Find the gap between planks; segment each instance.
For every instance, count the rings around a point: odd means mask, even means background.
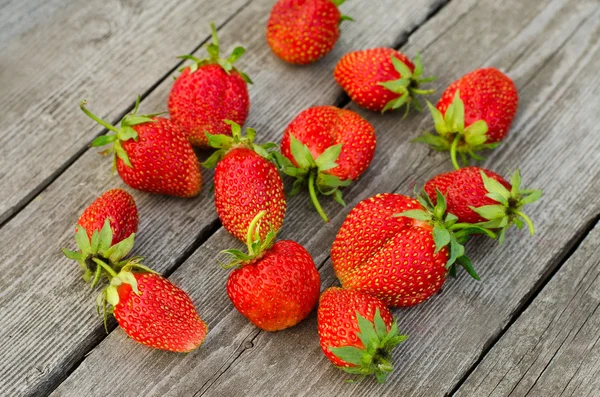
[[[464,374],[447,396],[451,397],[455,395],[466,381],[498,342],[521,316],[530,306],[562,267],[580,247],[584,241],[600,221],[600,214],[598,214],[585,225],[579,233],[575,235],[563,249],[562,253],[557,257],[555,265],[550,267],[546,274],[542,275],[538,282],[531,291],[516,308],[506,325],[502,328],[498,334],[491,338],[485,345],[479,357]]]
[[[85,153],[90,149],[90,143],[97,137],[106,134],[109,130],[103,129],[100,133],[92,137],[89,143],[77,150],[76,153],[59,166],[57,170],[39,184],[27,195],[13,206],[13,208],[7,210],[4,214],[0,214],[0,229],[9,222],[34,200],[50,185],[66,171]],[[171,76],[187,61],[183,60],[178,62],[153,84],[140,95],[140,103],[146,98],[167,79]],[[221,29],[251,4],[253,0],[248,0],[222,23],[217,28],[217,32]],[[114,120],[110,122],[113,125],[118,124],[122,118],[133,110],[135,106],[135,102],[130,104],[127,108],[116,116]],[[200,50],[203,45],[209,41],[212,37],[208,36],[191,50],[188,54],[192,54]]]

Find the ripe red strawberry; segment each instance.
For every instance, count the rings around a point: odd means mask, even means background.
[[[105,321],[107,313],[107,304],[121,327],[129,337],[140,343],[154,348],[176,352],[188,352],[197,348],[204,342],[207,332],[207,326],[197,313],[192,301],[186,293],[166,279],[147,268],[134,262],[130,262],[117,273],[109,267],[101,264],[99,260],[95,260],[109,275],[111,282],[109,286],[103,290],[98,299],[98,309],[104,311]],[[147,272],[143,273],[131,270],[138,268]]]
[[[446,213],[445,201],[442,195],[434,209],[426,197],[420,197],[418,201],[402,195],[394,194],[380,194],[361,202],[350,212],[341,227],[334,241],[331,252],[333,267],[344,288],[362,291],[383,300],[388,306],[411,306],[421,303],[437,292],[444,283],[449,268],[456,263],[464,267],[473,277],[478,279],[469,259],[464,255],[464,248],[461,244],[465,241],[469,234],[487,231],[456,223],[456,217]]]
[[[119,261],[130,252],[133,246],[138,224],[138,212],[132,196],[122,189],[113,189],[104,193],[85,209],[78,221],[75,230],[75,235],[78,251],[62,250],[66,257],[77,261],[84,272],[83,277],[86,282],[91,282],[93,288],[100,280],[103,271],[94,263],[93,258],[98,258],[113,266],[118,265]]]
[[[259,236],[260,222],[266,211],[261,211],[253,220],[248,229],[247,238],[248,254],[236,250],[223,251],[236,258],[226,267],[237,267],[229,276],[227,284],[227,292],[236,309],[257,327],[267,331],[275,331],[294,326],[308,316],[318,301],[320,288],[320,276],[310,255],[300,244],[289,240],[282,240],[273,244],[276,234],[271,230],[263,241]]]
[[[87,101],[82,101],[80,106],[84,113],[114,133],[96,138],[90,146],[96,147],[110,144],[114,146],[102,153],[114,155],[113,170],[116,168],[123,181],[132,188],[148,192],[183,197],[193,197],[199,193],[201,186],[201,179],[200,166],[195,154],[185,135],[175,123],[168,119],[151,115],[136,115],[140,100],[139,96],[134,111],[123,118],[118,128],[92,114],[85,106]]]
[[[238,239],[245,241],[249,225],[255,216],[261,211],[267,211],[266,221],[261,228],[260,237],[264,239],[271,227],[277,232],[281,226],[286,212],[286,203],[282,180],[276,166],[268,160],[269,155],[268,151],[277,145],[271,142],[261,146],[253,143],[257,132],[251,128],[246,129],[248,137],[242,137],[240,125],[228,120],[226,122],[231,125],[232,136],[207,134],[210,145],[218,149],[203,165],[208,168],[212,168],[216,166],[214,178],[215,206],[219,217],[225,229]]]
[[[168,109],[171,117],[189,136],[190,141],[193,145],[203,148],[209,147],[205,132],[213,134],[229,134],[230,130],[228,125],[222,121],[226,119],[232,120],[239,124],[243,125],[248,115],[250,105],[247,84],[252,82],[248,76],[234,67],[233,63],[245,53],[244,47],[237,47],[227,59],[219,58],[219,44],[215,26],[211,23],[212,37],[212,42],[207,48],[209,59],[199,59],[190,55],[179,57],[195,62],[190,66],[182,69],[181,75],[176,78],[168,98]]]
[[[543,195],[541,190],[520,189],[521,177],[518,169],[513,173],[510,183],[494,172],[478,167],[467,167],[457,170],[437,175],[427,182],[424,188],[434,203],[436,189],[445,196],[448,211],[457,216],[458,222],[475,223],[482,223],[485,227],[495,229],[502,228],[499,239],[502,244],[506,230],[513,224],[520,228],[527,224],[531,234],[535,234],[533,224],[529,217],[522,212],[522,206],[537,200]]]
[[[333,287],[323,292],[319,301],[318,318],[318,328],[321,348],[329,360],[339,368],[347,372],[364,376],[375,374],[379,382],[383,383],[393,368],[391,361],[391,352],[393,348],[405,340],[408,336],[399,334],[398,327],[389,310],[381,300],[361,292]]]
[[[88,237],[91,241],[94,230],[100,232],[107,218],[109,221],[113,236],[111,245],[116,244],[128,237],[133,233],[137,233],[138,221],[138,211],[133,197],[125,190],[116,188],[105,192],[87,207],[79,218],[77,224],[86,230]],[[76,226],[76,233],[78,228]]]
[[[268,43],[274,53],[284,61],[295,64],[307,64],[312,63],[323,57],[333,49],[340,35],[339,24],[345,20],[353,20],[349,17],[341,14],[338,8],[345,0],[279,0],[273,7],[268,21],[266,33]]]
[[[430,144],[437,151],[450,151],[453,163],[456,169],[460,168],[457,159],[457,152],[461,156],[463,163],[468,164],[467,155],[475,159],[482,159],[475,152],[485,149],[495,148],[505,137],[509,130],[517,110],[518,104],[518,93],[513,81],[507,76],[495,68],[485,68],[472,71],[451,84],[446,90],[435,108],[428,103],[435,125],[437,135],[427,133],[415,141]]]
[[[303,185],[307,183],[312,202],[324,221],[328,223],[328,219],[317,199],[317,192],[326,195],[332,195],[337,202],[344,205],[340,188],[348,185],[365,171],[373,157],[376,145],[376,139],[374,129],[370,123],[354,112],[330,106],[317,106],[302,111],[289,125],[284,133],[281,144],[281,155],[276,155],[283,172],[296,178],[292,194],[300,190]]]
[[[433,93],[434,90],[421,90],[421,84],[433,81],[434,77],[422,78],[423,68],[419,54],[415,57],[414,63],[405,55],[391,48],[374,48],[365,50],[350,52],[343,56],[335,67],[334,78],[355,103],[366,109],[384,112],[390,109],[397,109],[406,104],[406,113],[412,104],[419,111],[423,108],[415,96]]]

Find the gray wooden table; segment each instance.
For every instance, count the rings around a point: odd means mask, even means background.
[[[341,9],[357,21],[343,24],[341,39],[332,54],[310,67],[293,67],[273,57],[264,39],[264,28],[273,0],[181,0],[176,2],[125,0],[4,0],[0,5],[0,396],[108,396],[335,396],[600,396],[600,166],[600,2],[596,0],[404,0],[348,1]],[[346,51],[386,45],[423,56],[426,74],[438,75],[436,101],[444,87],[460,75],[480,66],[498,66],[513,78],[520,92],[519,111],[509,138],[482,164],[505,175],[519,165],[526,185],[544,189],[545,196],[527,211],[536,224],[537,234],[511,233],[502,248],[490,241],[477,240],[468,245],[483,281],[477,282],[462,273],[447,282],[440,294],[418,307],[394,310],[401,327],[411,338],[394,352],[396,371],[383,387],[370,380],[350,385],[346,375],[331,366],[319,349],[315,313],[297,327],[276,333],[262,332],[246,321],[232,306],[223,288],[229,272],[220,269],[214,259],[219,250],[238,244],[220,226],[208,188],[193,200],[176,199],[132,191],[141,212],[136,252],[188,292],[211,328],[204,347],[187,355],[160,352],[135,344],[112,321],[107,335],[93,308],[96,293],[82,284],[78,267],[61,255],[59,248],[73,245],[72,227],[84,207],[104,190],[124,185],[118,177],[109,178],[109,163],[86,145],[104,131],[80,113],[77,104],[85,97],[96,113],[115,123],[132,108],[136,95],[142,94],[142,111],[162,111],[178,64],[176,55],[202,52],[210,20],[216,23],[226,51],[241,43],[249,50],[239,64],[253,79],[249,125],[259,130],[259,141],[279,140],[284,128],[299,111],[314,104],[332,104],[358,111],[376,127],[378,146],[374,162],[361,179],[344,191],[348,209],[323,200],[332,223],[324,225],[303,194],[289,200],[285,226],[279,237],[298,241],[312,253],[321,273],[324,288],[335,283],[329,259],[329,247],[348,210],[362,199],[381,192],[411,193],[413,186],[452,166],[445,156],[409,142],[425,124],[429,115],[374,114],[360,110],[341,92],[331,76],[335,63]],[[203,171],[208,185],[213,173]]]

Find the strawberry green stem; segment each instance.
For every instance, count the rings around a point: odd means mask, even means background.
[[[535,231],[533,223],[529,217],[521,211],[512,209],[514,210],[511,211],[516,215],[522,218],[526,223],[527,224],[531,235],[534,235]]]
[[[457,133],[452,143],[450,150],[451,157],[452,163],[456,170],[460,170],[460,167],[457,160],[457,147],[461,137],[461,135]]]
[[[88,102],[86,100],[82,100],[80,103],[80,107],[83,112],[89,117],[95,121],[109,130],[119,134],[119,130],[111,124],[103,120],[89,111],[85,106]]]
[[[248,252],[250,256],[254,256],[255,254],[254,250],[253,249],[254,234],[255,232],[256,226],[261,219],[266,213],[267,212],[263,210],[256,215],[251,222],[248,228],[246,239],[247,249],[248,247]]]
[[[96,264],[100,266],[109,274],[109,278],[113,278],[117,276],[117,273],[108,265],[98,258],[93,258],[93,260]]]
[[[315,172],[310,172],[308,185],[310,198],[315,208],[321,217],[325,222],[329,222],[329,220],[326,214],[322,208],[318,200],[315,188]]]

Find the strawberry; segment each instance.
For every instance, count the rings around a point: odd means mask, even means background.
[[[85,106],[87,102],[82,100],[80,106],[84,113],[113,133],[96,138],[91,144],[92,147],[104,146],[112,143],[112,147],[102,153],[113,155],[113,170],[116,169],[124,182],[132,188],[148,192],[183,197],[193,197],[199,193],[201,186],[201,176],[199,163],[191,146],[178,126],[170,120],[154,115],[137,115],[140,98],[138,97],[134,111],[123,118],[118,128],[92,114]]]
[[[75,238],[79,251],[62,250],[67,258],[77,261],[84,273],[83,277],[86,282],[91,282],[92,288],[99,282],[102,274],[101,268],[94,263],[93,259],[97,258],[112,265],[116,264],[129,253],[133,246],[138,224],[138,212],[134,201],[130,194],[121,189],[113,189],[104,193],[85,209],[78,221],[75,230]]]
[[[472,71],[450,85],[443,94],[436,107],[427,103],[433,118],[437,135],[427,133],[414,141],[430,144],[433,149],[440,151],[450,151],[453,164],[456,169],[460,168],[457,159],[457,152],[461,157],[463,163],[468,164],[467,155],[475,159],[482,159],[475,152],[486,149],[493,149],[503,140],[508,132],[517,111],[518,103],[518,93],[513,81],[507,76],[495,68],[485,68]]]
[[[445,196],[448,211],[457,216],[458,222],[475,223],[482,223],[486,228],[500,229],[499,242],[503,242],[506,231],[514,224],[521,229],[526,223],[531,234],[534,235],[534,227],[530,218],[522,212],[523,206],[539,199],[542,194],[541,190],[520,189],[521,177],[518,169],[513,173],[510,183],[494,172],[478,167],[468,167],[438,175],[427,182],[424,188],[428,195],[434,199],[436,189]]]
[[[277,232],[281,226],[286,212],[286,203],[282,180],[276,166],[266,159],[270,157],[268,151],[277,146],[274,142],[261,145],[253,144],[256,132],[253,128],[246,128],[247,137],[242,137],[240,125],[228,120],[224,121],[231,125],[232,136],[207,134],[209,144],[213,147],[219,149],[202,165],[208,168],[212,168],[216,166],[214,178],[215,205],[217,213],[225,229],[238,239],[245,241],[249,225],[255,216],[261,211],[267,211],[266,222],[262,227],[260,233],[261,238],[265,238],[269,230],[269,225]]]
[[[411,104],[419,111],[423,108],[415,96],[433,93],[435,90],[422,90],[421,84],[433,81],[434,77],[422,78],[423,68],[419,54],[415,57],[414,63],[405,55],[391,48],[375,48],[350,52],[343,56],[337,64],[334,71],[334,77],[337,82],[353,101],[363,108],[380,112],[397,109],[405,104],[407,114]]]
[[[223,120],[228,119],[243,125],[248,115],[250,105],[247,84],[252,82],[246,74],[236,69],[233,65],[245,52],[244,47],[236,47],[228,58],[224,59],[219,57],[219,44],[215,26],[211,23],[212,37],[212,43],[206,48],[210,58],[200,59],[190,55],[184,55],[179,58],[194,61],[192,65],[181,70],[181,75],[176,78],[169,95],[168,102],[168,109],[172,119],[189,135],[190,142],[194,145],[203,148],[209,147],[205,132],[213,134],[229,134],[230,128]]]
[[[113,237],[111,245],[116,244],[128,237],[133,233],[137,233],[138,221],[138,211],[134,199],[129,193],[122,189],[116,188],[108,191],[104,193],[87,207],[79,218],[77,224],[85,229],[89,239],[92,239],[94,230],[100,232],[107,218],[110,222],[110,227],[112,231]]]
[[[334,270],[344,288],[362,291],[383,300],[388,306],[411,306],[421,303],[437,292],[445,281],[449,267],[454,274],[455,264],[463,266],[474,279],[478,277],[462,246],[471,233],[486,233],[493,236],[492,232],[467,224],[459,224],[455,216],[446,212],[444,197],[438,193],[437,204],[434,208],[428,197],[421,197],[417,200],[398,194],[380,194],[361,202],[350,212],[341,227],[334,241],[331,252],[331,257]]]
[[[341,14],[338,8],[345,0],[279,0],[273,7],[268,21],[266,33],[267,41],[273,52],[284,61],[294,64],[307,64],[315,62],[329,53],[335,45],[340,35],[339,24],[345,20],[352,20],[352,18]]]
[[[330,106],[317,106],[302,111],[289,125],[284,133],[281,144],[281,155],[275,154],[283,173],[296,178],[292,194],[297,193],[303,185],[308,184],[311,199],[314,206],[325,222],[329,221],[317,198],[317,192],[326,195],[331,195],[340,204],[345,205],[339,188],[347,186],[364,172],[372,160],[376,145],[374,129],[370,123],[354,112]]]
[[[113,313],[118,323],[128,336],[140,343],[155,348],[175,352],[188,352],[197,348],[204,342],[208,329],[206,324],[199,316],[189,296],[182,290],[158,274],[134,261],[130,261],[118,273],[99,260],[94,260],[106,271],[110,279],[110,285],[101,292],[98,299],[98,311],[103,310],[106,322],[107,311]],[[144,272],[132,271],[138,268]]]
[[[382,384],[393,369],[391,361],[391,352],[393,348],[405,340],[408,336],[399,334],[398,327],[390,311],[381,300],[358,291],[332,287],[323,292],[319,300],[318,319],[318,329],[321,347],[327,358],[339,368],[347,372],[364,376],[375,374],[378,381]]]
[[[273,244],[276,234],[271,229],[264,240],[259,235],[261,217],[266,216],[266,211],[261,211],[253,220],[248,229],[247,238],[248,254],[237,250],[227,250],[223,252],[233,256],[234,260],[224,267],[228,268],[235,267],[229,277],[227,284],[227,292],[236,309],[257,327],[267,331],[275,331],[294,326],[307,317],[318,302],[320,287],[320,276],[312,258],[305,248],[293,241],[283,239]]]

